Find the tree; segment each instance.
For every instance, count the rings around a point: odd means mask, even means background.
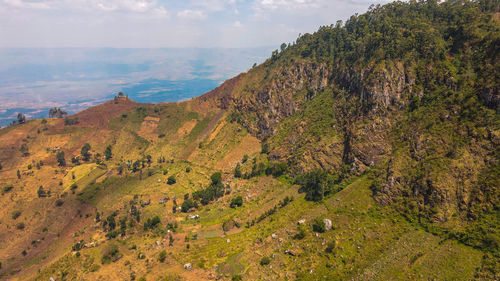
[[[89,161],[89,160],[91,156],[90,152],[89,152],[91,148],[91,147],[89,143],[88,143],[84,144],[84,145],[81,150],[81,154],[83,158],[84,161]]]
[[[47,195],[44,189],[43,190],[43,186],[40,186],[37,192],[39,198],[46,197]]]
[[[198,206],[198,204],[194,201],[193,200],[188,198],[189,199],[184,200],[184,201],[181,206],[181,211],[185,213],[186,213],[192,208],[197,208]]]
[[[64,151],[59,151],[56,155],[57,163],[58,161],[59,166],[66,166],[65,158],[65,154]]]
[[[296,178],[295,183],[301,186],[299,192],[306,192],[305,199],[311,201],[321,201],[325,195],[331,192],[331,188],[333,185],[333,178],[324,171],[320,170],[315,170],[300,176]]]
[[[222,183],[222,176],[221,172],[216,172],[211,175],[212,186],[213,185],[217,185]]]
[[[235,168],[234,173],[234,177],[239,178],[241,178],[242,175],[240,167],[240,164],[238,163]]]
[[[269,144],[267,143],[262,143],[261,152],[263,154],[268,154],[269,152]]]
[[[21,175],[20,170],[17,170],[17,178],[20,179],[21,179]]]
[[[115,229],[116,228],[116,224],[115,217],[114,215],[109,215],[106,219],[106,224],[108,228],[109,231],[111,231]]]
[[[243,205],[243,201],[242,196],[235,196],[237,197],[233,198],[230,204],[230,207],[233,208],[239,207]]]
[[[172,185],[176,183],[176,179],[174,175],[170,175],[172,176],[169,176],[167,180],[167,184]]]
[[[280,47],[281,52],[284,52],[286,50],[287,46],[287,44],[286,43],[282,43]]]
[[[17,118],[17,122],[20,124],[25,123],[25,121],[26,119],[24,114],[20,113],[18,113]]]
[[[67,116],[67,112],[61,109],[62,108],[53,107],[55,108],[50,108],[49,112],[49,116],[50,118],[54,117],[61,118]]]
[[[104,154],[107,161],[108,160],[112,158],[112,146],[110,145],[108,145],[105,151],[104,150]]]

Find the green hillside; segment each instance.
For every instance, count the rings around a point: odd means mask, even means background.
[[[0,280],[233,280],[496,280],[500,278],[499,223],[500,150],[499,87],[500,10],[498,1],[473,1],[420,2],[410,1],[370,7],[369,12],[301,36],[292,44],[284,44],[265,62],[229,80],[217,88],[195,99],[178,103],[138,104],[122,96],[64,119],[32,120],[0,130]]]

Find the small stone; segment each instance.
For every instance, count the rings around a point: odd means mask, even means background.
[[[184,269],[191,271],[192,271],[193,267],[192,269],[192,264],[190,263],[186,263],[188,264],[184,264]]]

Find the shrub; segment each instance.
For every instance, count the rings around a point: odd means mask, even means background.
[[[16,220],[21,215],[21,211],[20,210],[16,210],[12,212],[12,219]]]
[[[158,260],[158,261],[163,262],[165,261],[166,257],[166,252],[167,251],[163,250],[159,253]]]
[[[115,261],[118,258],[119,254],[119,250],[118,245],[112,243],[103,249],[102,254],[101,263],[103,264],[107,264],[111,262],[111,261]]]
[[[4,194],[11,191],[13,189],[13,185],[9,184],[9,185],[4,186],[2,190],[2,194]]]
[[[167,184],[172,185],[176,183],[176,179],[174,175],[172,175],[168,177]]]
[[[248,161],[249,157],[247,154],[245,154],[242,159],[241,162],[244,163]]]
[[[297,231],[297,233],[292,237],[295,239],[301,240],[301,239],[305,238],[306,234],[305,226],[302,225],[298,226]]]
[[[262,259],[260,261],[260,265],[263,266],[270,264],[271,261],[269,257],[265,256],[266,257],[262,257]]]
[[[326,247],[325,252],[330,253],[332,253],[335,248],[335,243],[336,242],[332,241],[327,244],[327,249]]]
[[[321,218],[317,218],[312,222],[313,231],[320,233],[322,233],[326,232],[326,229],[325,224]]]
[[[243,280],[241,275],[237,274],[237,275],[232,276],[231,281],[241,281]]]
[[[185,171],[186,173],[190,173],[191,169],[190,167],[186,167]]]
[[[104,153],[106,160],[108,160],[112,158],[112,146],[110,145],[108,145],[105,150]]]
[[[234,173],[234,177],[237,178],[241,178],[242,176],[240,165],[239,163],[238,163],[235,168]]]
[[[64,124],[67,125],[75,125],[79,123],[78,117],[71,118],[67,117],[64,120]]]
[[[233,208],[239,207],[243,205],[243,201],[242,196],[235,196],[237,197],[233,198],[230,204],[230,207]]]
[[[189,199],[184,200],[184,201],[181,206],[181,211],[185,213],[189,211],[192,208],[198,208],[198,204],[194,201],[193,200],[188,198]]]
[[[55,203],[57,207],[59,207],[63,205],[64,201],[61,199],[57,199]]]
[[[262,143],[261,153],[264,154],[268,154],[269,152],[269,144],[267,143]]]
[[[84,241],[85,240],[80,240],[80,241],[73,245],[72,248],[73,251],[78,251],[82,249],[84,244],[85,244]]]
[[[25,226],[25,224],[21,222],[22,223],[17,223],[16,225],[16,229],[20,230],[24,230]]]
[[[47,195],[46,191],[43,188],[43,186],[40,186],[37,192],[39,198],[46,197]],[[61,183],[62,185],[62,182]]]
[[[65,158],[65,154],[64,151],[59,151],[56,155],[57,163],[58,161],[59,166],[66,166]]]
[[[161,224],[161,221],[159,216],[155,216],[152,218],[148,218],[144,224],[144,230],[153,229],[157,227],[158,227],[159,224]]]

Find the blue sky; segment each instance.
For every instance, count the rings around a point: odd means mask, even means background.
[[[138,47],[143,48],[166,47],[239,47],[276,46],[283,42],[291,42],[296,39],[299,33],[314,32],[319,26],[333,24],[338,20],[346,20],[351,14],[365,12],[371,4],[384,4],[386,0],[253,0],[192,0],[188,1],[172,0],[0,0],[0,47]]]

